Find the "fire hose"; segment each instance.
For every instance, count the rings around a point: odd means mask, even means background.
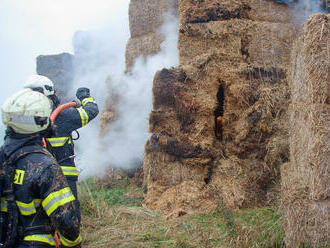
[[[59,113],[65,109],[71,108],[72,107],[76,107],[77,105],[77,103],[75,102],[69,102],[71,103],[67,103],[59,106],[51,113],[50,118],[50,119],[53,124],[55,120]]]
[[[72,107],[76,107],[77,105],[77,103],[75,102],[68,102],[70,103],[66,103],[59,106],[51,113],[50,118],[51,124],[53,125],[57,116],[59,115],[59,113],[65,109],[71,108]],[[47,148],[46,147],[46,142],[44,138],[42,139],[43,145],[43,147]]]

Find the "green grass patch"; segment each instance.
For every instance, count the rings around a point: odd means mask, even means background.
[[[143,190],[137,186],[126,183],[122,185],[111,188],[108,188],[101,185],[96,185],[91,178],[78,184],[79,198],[81,206],[81,210],[83,215],[88,215],[95,216],[96,214],[100,215],[101,212],[106,208],[106,209],[112,206],[124,206],[126,207],[141,206],[143,199]]]
[[[259,209],[255,209],[243,211],[237,214],[235,218],[239,226],[244,230],[249,230],[251,234],[251,241],[247,243],[252,247],[265,247],[280,248],[285,247],[284,240],[285,234],[283,228],[283,213],[277,208],[263,208]]]
[[[143,189],[129,183],[109,188],[96,184],[91,179],[79,185],[79,194],[82,211],[82,225],[83,247],[143,247],[204,248],[225,247],[232,248],[236,247],[249,248],[284,248],[283,214],[276,208],[265,208],[235,211],[220,205],[214,212],[202,214],[188,215],[173,219],[167,219],[161,215],[142,207],[143,197]]]

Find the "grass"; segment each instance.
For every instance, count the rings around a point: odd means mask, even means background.
[[[129,248],[146,247],[151,248],[155,247],[192,248],[240,247],[245,248],[255,247],[278,248],[284,247],[284,232],[282,228],[282,213],[276,208],[266,208],[235,211],[220,205],[216,211],[204,214],[188,215],[173,219],[167,219],[161,215],[142,207],[143,199],[143,189],[128,183],[111,188],[107,188],[94,184],[92,179],[79,184],[79,191],[82,214],[82,227],[83,247],[102,247],[107,248],[116,247]]]

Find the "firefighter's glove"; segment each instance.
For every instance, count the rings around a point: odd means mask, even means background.
[[[72,103],[73,101],[76,105],[75,108],[79,108],[81,105],[81,101],[79,100],[72,100]]]
[[[81,101],[86,98],[89,97],[90,97],[90,90],[88,88],[82,87],[80,88],[78,88],[76,93],[76,97]]]

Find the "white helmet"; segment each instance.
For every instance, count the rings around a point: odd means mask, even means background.
[[[34,90],[36,89],[38,90],[46,96],[54,95],[55,94],[54,85],[52,81],[48,78],[44,76],[37,75],[33,75],[28,78],[28,80],[24,83],[23,87],[25,88],[29,88]]]
[[[7,99],[2,106],[1,110],[2,114],[2,120],[5,126],[11,127],[16,133],[25,134],[30,134],[39,132],[44,130],[48,128],[50,122],[49,118],[52,111],[52,106],[51,102],[48,97],[47,97],[41,93],[34,91],[30,89],[23,89],[13,95]]]

